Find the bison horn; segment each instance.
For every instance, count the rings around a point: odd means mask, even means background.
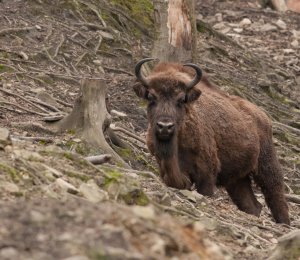
[[[198,84],[202,77],[202,70],[196,65],[192,63],[188,63],[183,65],[184,66],[192,67],[196,71],[196,75],[193,79],[187,86],[187,90],[191,89],[192,88],[196,85]]]
[[[136,64],[135,69],[135,74],[138,80],[146,87],[148,86],[148,83],[146,78],[142,75],[141,70],[142,65],[146,62],[148,62],[156,59],[152,58],[146,58],[144,59],[143,59]]]

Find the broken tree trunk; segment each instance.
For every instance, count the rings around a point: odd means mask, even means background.
[[[194,59],[194,53],[196,49],[196,32],[197,34],[194,6],[194,0],[154,0],[154,14],[157,37],[155,41],[152,56],[161,60],[159,61],[190,62]]]
[[[72,112],[67,116],[56,124],[57,131],[74,130],[90,148],[106,153],[111,154],[114,161],[121,164],[126,167],[129,167],[123,160],[110,146],[106,141],[104,133],[109,127],[110,123],[110,117],[106,107],[106,91],[107,87],[104,81],[100,79],[85,79],[82,83],[80,89],[80,94],[76,101]]]

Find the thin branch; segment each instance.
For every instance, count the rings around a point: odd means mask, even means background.
[[[61,39],[56,49],[55,50],[53,57],[54,58],[58,55],[59,51],[63,44],[65,40],[65,37],[62,33],[61,35]]]
[[[35,29],[34,25],[33,27],[29,27],[15,28],[7,28],[0,30],[0,36],[7,34],[18,32],[22,32],[29,31]]]
[[[95,165],[102,164],[108,162],[113,157],[109,154],[102,154],[104,155],[90,156],[85,158],[86,160]]]
[[[24,101],[37,108],[44,112],[48,113],[49,112],[45,109],[28,100],[28,99],[23,97],[19,95],[9,91],[2,88],[0,88],[0,92],[1,91],[7,94],[8,95],[9,95],[19,98]]]
[[[118,131],[122,132],[135,139],[141,142],[141,143],[146,144],[146,141],[143,139],[137,136],[136,134],[129,131],[123,128],[119,127],[112,127],[112,125],[110,126],[113,131]]]
[[[71,74],[71,72],[67,67],[55,60],[51,56],[47,49],[44,49],[44,51],[51,62],[52,62],[58,66],[62,68],[69,74]]]

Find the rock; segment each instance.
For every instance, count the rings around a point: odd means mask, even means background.
[[[137,216],[145,219],[154,220],[155,218],[155,212],[153,207],[151,206],[138,206],[136,205],[132,207],[133,213]]]
[[[4,149],[4,147],[11,144],[10,134],[8,129],[4,128],[0,128],[0,149]]]
[[[37,30],[41,30],[43,28],[39,25],[35,25],[35,27]]]
[[[299,46],[299,41],[298,40],[294,40],[291,42],[291,46],[295,48]]]
[[[251,24],[252,23],[250,19],[248,18],[244,18],[239,24],[239,26],[244,27]]]
[[[15,248],[11,247],[5,247],[0,250],[0,259],[4,259],[2,260],[8,259],[6,260],[11,259],[18,259],[18,252]]]
[[[78,256],[73,256],[61,259],[64,260],[87,260],[91,259],[86,256],[80,255],[76,255]]]
[[[7,192],[12,193],[16,193],[20,191],[19,187],[15,184],[14,183],[6,182],[2,181],[0,184],[0,186],[1,190],[5,190]]]
[[[86,183],[81,184],[79,188],[80,193],[88,200],[94,203],[97,203],[105,200],[108,199],[108,194],[100,189],[98,185],[92,180],[91,180]]]
[[[56,179],[55,184],[60,188],[63,190],[68,192],[72,194],[78,194],[79,192],[79,190],[73,185],[67,182],[61,178],[57,178],[59,179]]]
[[[102,61],[100,60],[93,60],[93,62],[94,64],[100,66],[98,65],[102,65]]]
[[[260,31],[265,32],[272,31],[276,31],[277,29],[277,27],[271,24],[267,23],[268,24],[263,24],[265,25],[261,26]]]
[[[226,28],[227,28],[227,27],[224,22],[222,22],[215,24],[213,27],[213,29],[218,30],[222,30]]]
[[[201,222],[204,227],[208,230],[211,231],[215,230],[218,226],[218,224],[216,220],[211,218],[209,218],[205,216],[204,216],[202,217],[201,218]]]
[[[293,36],[294,38],[299,39],[300,39],[300,31],[294,30],[292,30]]]
[[[179,192],[183,195],[190,201],[195,203],[197,202],[195,194],[191,191],[187,190],[180,190]]]
[[[38,161],[43,162],[44,160],[44,159],[39,153],[23,149],[21,151],[21,149],[19,150],[15,150],[13,151],[15,156],[18,158],[21,158],[32,161]]]
[[[243,28],[234,28],[233,31],[234,31],[238,33],[239,33],[243,32]]]
[[[300,255],[300,230],[295,230],[283,236],[278,239],[278,244],[275,249],[275,250],[272,255],[268,258],[268,260],[272,260],[291,259],[299,259]]]
[[[215,16],[217,22],[222,22],[223,20],[222,13],[216,13]]]
[[[285,22],[280,19],[278,20],[277,20],[275,24],[281,29],[286,30],[287,28],[287,26]]]

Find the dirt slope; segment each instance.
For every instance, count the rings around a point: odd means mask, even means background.
[[[81,1],[1,0],[0,5],[0,126],[10,129],[13,144],[0,151],[0,259],[176,259],[253,259],[265,259],[270,255],[280,236],[300,227],[300,210],[297,204],[289,202],[292,226],[277,225],[273,222],[259,190],[255,192],[264,206],[260,219],[237,210],[223,190],[219,190],[214,198],[206,198],[193,191],[180,191],[167,188],[159,181],[155,164],[146,149],[145,144],[121,132],[117,132],[122,139],[130,144],[132,149],[122,150],[121,154],[136,170],[128,170],[107,164],[98,168],[84,160],[85,152],[82,148],[81,143],[72,131],[57,136],[37,125],[47,117],[65,114],[69,112],[78,93],[80,79],[87,76],[95,76],[104,78],[109,88],[109,106],[114,124],[126,129],[143,138],[146,130],[145,105],[136,98],[132,90],[134,65],[137,60],[150,54],[153,37],[152,18],[151,13],[153,8],[150,1],[95,1]],[[212,80],[229,93],[245,97],[260,106],[272,117],[274,124],[274,139],[283,169],[288,193],[300,194],[300,104],[300,56],[300,15],[292,13],[280,14],[273,11],[260,9],[256,4],[243,1],[198,1],[198,52],[196,61],[208,74]],[[24,137],[41,137],[44,141],[34,142],[20,140]]]

